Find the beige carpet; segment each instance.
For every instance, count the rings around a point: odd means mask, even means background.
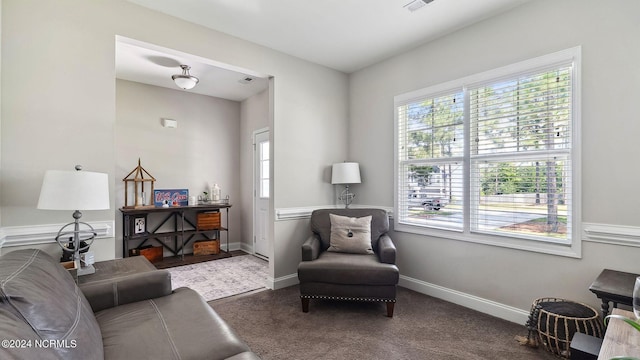
[[[347,302],[312,300],[309,313],[301,313],[298,286],[274,291],[269,290],[235,298],[230,298],[209,303],[216,311],[263,360],[276,359],[442,359],[478,360],[493,359],[528,360],[537,359],[550,360],[556,358],[541,348],[536,349],[520,346],[514,339],[515,335],[527,335],[524,325],[515,324],[437,299],[402,288],[399,289],[394,318],[387,318],[384,304],[378,303]]]

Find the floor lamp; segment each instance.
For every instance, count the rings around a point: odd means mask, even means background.
[[[37,208],[47,210],[73,210],[74,221],[63,226],[58,233],[56,240],[64,252],[72,252],[74,261],[78,276],[94,273],[96,269],[90,264],[81,265],[80,252],[88,249],[95,239],[96,233],[90,224],[79,221],[82,216],[81,210],[106,210],[110,209],[108,174],[83,171],[80,165],[75,167],[76,171],[49,170],[45,173],[38,203]],[[66,247],[63,243],[66,238],[72,239],[73,249]],[[81,241],[86,241],[86,245],[81,247]],[[72,226],[74,230],[66,230]]]

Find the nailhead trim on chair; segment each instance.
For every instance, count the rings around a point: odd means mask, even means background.
[[[350,297],[327,296],[320,295],[300,295],[300,298],[314,299],[318,299],[341,300],[360,301],[383,302],[391,302],[395,303],[397,299],[382,299],[372,298]]]

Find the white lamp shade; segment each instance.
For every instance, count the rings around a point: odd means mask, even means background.
[[[187,90],[191,89],[195,87],[198,81],[195,78],[191,77],[183,77],[182,76],[174,78],[174,81],[178,87]]]
[[[355,162],[345,162],[333,164],[332,169],[332,177],[331,184],[354,184],[361,183],[361,180],[359,168],[359,164]]]
[[[53,210],[105,210],[110,208],[108,174],[84,171],[72,171],[50,170],[45,173],[37,207],[38,209]]]

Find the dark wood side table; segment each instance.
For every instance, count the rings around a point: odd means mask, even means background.
[[[640,276],[640,274],[636,274],[607,269],[604,269],[589,288],[602,302],[601,308],[602,312],[602,318],[606,317],[609,312],[609,302],[613,302],[614,309],[618,304],[622,304],[632,306],[633,291],[636,277]]]

